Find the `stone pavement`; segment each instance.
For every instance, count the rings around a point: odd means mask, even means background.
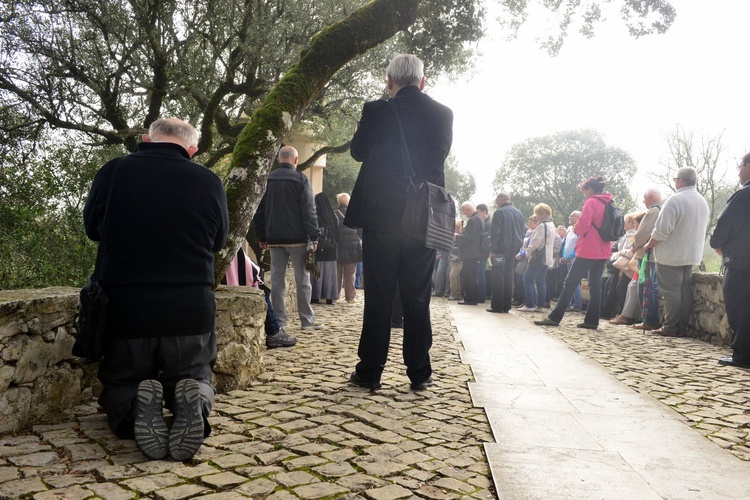
[[[646,393],[685,417],[688,424],[706,437],[742,460],[750,461],[750,370],[722,366],[717,363],[718,357],[731,354],[731,349],[712,345],[694,338],[665,338],[625,326],[612,325],[604,319],[597,334],[574,326],[584,318],[581,313],[568,313],[559,327],[548,327],[544,330],[552,336],[564,341],[575,351],[603,365],[619,380],[637,392]],[[528,320],[543,319],[546,314],[530,313]]]
[[[496,498],[482,444],[493,440],[484,409],[473,407],[466,382],[473,380],[469,366],[461,363],[458,344],[444,300],[433,306],[434,342],[432,353],[436,379],[430,390],[419,393],[410,392],[400,353],[400,331],[395,331],[381,391],[373,392],[346,384],[354,365],[361,322],[362,293],[355,304],[315,305],[317,317],[329,326],[324,331],[304,332],[293,325],[287,330],[300,339],[296,347],[266,351],[266,372],[248,389],[219,396],[211,420],[213,432],[193,460],[183,463],[171,461],[147,461],[131,441],[117,440],[111,433],[96,403],[75,408],[55,422],[35,426],[31,434],[0,437],[0,498],[79,499],[98,497],[108,499],[152,498],[166,500],[196,497],[211,499],[259,498],[278,499],[367,498],[372,500],[478,498]]]
[[[449,306],[463,346],[462,359],[471,366],[476,381],[469,384],[475,406],[485,407],[496,442],[485,445],[498,498],[750,498],[750,463],[742,445],[721,436],[747,438],[748,371],[717,367],[716,356],[725,351],[696,340],[655,337],[626,327],[606,324],[597,332],[575,328],[582,319],[580,313],[565,318],[561,327],[541,329],[530,322],[543,317],[543,313],[489,314],[479,307]],[[667,404],[684,412],[689,419],[670,409]],[[664,400],[664,405],[649,395],[649,391]]]
[[[419,394],[409,391],[400,352],[400,331],[395,331],[382,389],[374,393],[345,383],[355,363],[362,307],[361,293],[355,304],[315,305],[318,319],[328,324],[326,331],[304,332],[293,326],[288,330],[301,340],[294,348],[266,351],[266,371],[249,389],[219,396],[211,418],[213,433],[192,461],[147,461],[131,442],[115,439],[96,403],[74,409],[24,435],[0,436],[0,498],[68,499],[195,498],[224,499],[257,498],[282,499],[366,498],[370,500],[412,498],[750,498],[750,450],[748,446],[750,372],[716,365],[716,357],[728,351],[696,340],[654,337],[628,328],[603,323],[598,333],[574,328],[583,316],[569,313],[559,328],[542,329],[530,323],[542,313],[502,315],[486,313],[482,307],[461,307],[441,299],[433,302],[435,386]]]

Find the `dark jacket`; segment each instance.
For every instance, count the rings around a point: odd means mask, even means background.
[[[341,205],[336,211],[336,215],[341,223],[339,231],[338,264],[357,263],[362,261],[362,247],[360,230],[348,227],[343,224],[347,210],[347,206]]]
[[[385,232],[399,232],[406,201],[406,189],[409,182],[404,176],[400,135],[398,129],[397,118],[387,100],[377,100],[364,104],[360,122],[351,143],[351,154],[354,159],[363,163],[353,189],[345,220],[345,225]],[[453,114],[451,110],[422,93],[416,86],[408,86],[401,89],[393,99],[397,109],[415,173],[415,183],[425,180],[444,188],[444,162],[451,147]]]
[[[208,169],[191,161],[186,151],[179,145],[168,143],[141,143],[133,154],[107,163],[96,174],[83,213],[86,234],[94,241],[103,240],[100,280],[109,295],[108,330],[115,338],[136,338],[166,336],[183,336],[209,333],[214,329],[215,303],[212,287],[214,280],[214,255],[225,243],[229,226],[225,193],[220,179]],[[119,165],[112,189],[106,234],[102,236],[107,196],[115,165]]]
[[[287,163],[280,163],[278,168],[270,173],[267,180],[266,191],[253,219],[259,241],[272,245],[282,245],[306,243],[308,240],[317,241],[320,234],[311,186],[306,176],[292,165]]]
[[[521,248],[526,231],[524,215],[509,202],[496,210],[492,217],[492,224],[490,233],[491,247],[492,254],[511,256],[515,256]]]
[[[718,218],[716,226],[710,238],[710,244],[712,248],[721,248],[723,264],[729,269],[744,270],[750,269],[750,222],[750,181],[731,196]]]
[[[482,233],[484,230],[484,222],[480,213],[476,210],[467,221],[462,234],[456,235],[456,242],[460,249],[460,256],[462,260],[473,259],[480,259],[487,256],[482,256],[480,250]]]
[[[320,234],[317,248],[315,252],[316,261],[323,262],[337,261],[338,244],[339,236],[339,220],[333,211],[328,198],[326,194],[321,192],[314,197],[317,217],[320,229]]]

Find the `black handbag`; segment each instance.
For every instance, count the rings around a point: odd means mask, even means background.
[[[97,256],[94,271],[80,292],[79,301],[78,330],[72,351],[73,355],[95,361],[99,361],[104,353],[106,334],[106,315],[108,303],[108,297],[101,285],[98,278],[98,274],[100,270],[102,249],[106,235],[110,202],[114,182],[119,166],[119,162],[115,166],[109,185],[101,237],[97,251]]]
[[[456,214],[456,208],[453,198],[444,188],[426,181],[415,184],[413,167],[396,106],[392,99],[389,102],[394,112],[400,136],[402,157],[405,177],[409,179],[409,185],[406,192],[406,204],[402,221],[402,230],[411,237],[424,241],[426,247],[437,250],[452,251]]]

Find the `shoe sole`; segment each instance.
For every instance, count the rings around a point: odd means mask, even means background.
[[[310,326],[303,326],[300,328],[304,331],[318,330],[322,330],[326,327],[322,326],[318,327]]]
[[[183,379],[176,384],[175,391],[175,418],[169,436],[169,454],[174,460],[183,461],[192,458],[202,444],[204,436],[204,426],[201,405],[200,388],[198,382],[192,379]]]
[[[144,380],[138,386],[136,398],[136,416],[134,426],[135,441],[138,448],[145,456],[151,459],[164,459],[168,453],[170,432],[164,419],[162,406],[163,394],[163,388],[157,380]]]
[[[278,342],[276,343],[270,343],[272,344],[267,343],[266,346],[268,349],[284,347],[291,347],[297,344],[295,343],[297,342],[290,343],[286,343]]]

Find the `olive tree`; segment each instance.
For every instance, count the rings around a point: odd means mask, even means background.
[[[604,176],[606,183],[606,190],[612,194],[617,205],[625,212],[636,207],[629,190],[630,180],[637,170],[633,158],[624,150],[606,144],[600,133],[594,130],[563,131],[546,136],[531,138],[512,146],[496,173],[493,185],[496,192],[505,192],[510,195],[514,205],[525,214],[530,215],[536,203],[546,203],[552,208],[554,217],[563,223],[570,212],[581,208],[584,198],[579,185],[592,176]]]

